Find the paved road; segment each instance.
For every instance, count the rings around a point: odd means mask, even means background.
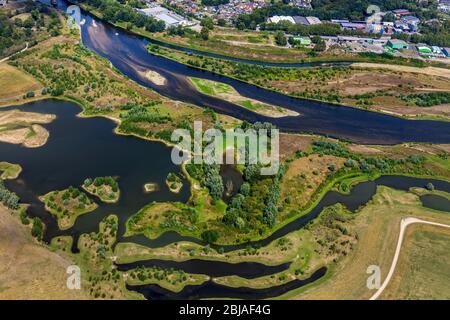
[[[450,225],[427,221],[411,217],[401,219],[400,228],[400,232],[395,253],[389,272],[386,278],[381,286],[377,291],[369,300],[376,300],[383,292],[389,283],[394,273],[398,260],[406,228],[411,224],[418,223],[432,225],[442,227],[450,228]]]

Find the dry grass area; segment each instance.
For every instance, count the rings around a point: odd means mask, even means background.
[[[397,241],[400,226],[400,222],[403,217],[415,217],[430,221],[445,223],[450,223],[450,215],[422,207],[420,201],[416,195],[379,186],[378,192],[370,203],[361,209],[354,221],[355,229],[358,235],[358,243],[350,254],[332,269],[332,274],[327,280],[291,296],[296,299],[368,299],[375,291],[367,289],[366,282],[369,275],[365,272],[370,265],[376,265],[380,267],[382,280],[385,278],[391,264]]]
[[[31,237],[29,229],[20,224],[18,220],[4,207],[0,204],[0,299],[88,299],[87,294],[81,290],[68,290],[66,284],[67,278],[66,267],[74,263],[67,258],[50,251],[45,247],[38,243]]]
[[[331,173],[338,170],[343,167],[345,160],[346,159],[328,155],[321,156],[314,154],[307,157],[302,157],[291,162],[288,169],[285,174],[281,186],[281,198],[285,205],[283,212],[279,213],[278,220],[283,221],[291,212],[291,210],[298,210],[307,204],[314,192],[316,191],[320,184],[324,182]],[[335,170],[331,172],[330,167],[334,165]]]
[[[280,133],[280,138],[279,142],[280,150],[280,160],[283,161],[293,156],[298,151],[304,151],[309,149],[313,141],[319,137],[309,135]]]
[[[326,101],[327,97],[339,96],[342,104],[379,111],[387,113],[412,117],[417,116],[435,116],[450,117],[450,106],[446,104],[429,107],[420,107],[411,102],[403,100],[400,96],[406,96],[414,94],[450,91],[450,70],[432,67],[422,68],[409,67],[396,65],[383,65],[359,63],[349,68],[339,68],[334,71],[321,68],[312,69],[304,72],[291,79],[274,79],[266,81],[264,85],[291,95],[297,95]]]
[[[23,95],[30,91],[38,91],[43,86],[31,76],[14,67],[9,65],[5,62],[0,63],[0,105],[7,105],[11,104],[18,103],[23,100]]]
[[[24,112],[16,110],[11,110],[13,111],[0,112],[0,141],[15,144],[21,144],[26,147],[31,148],[39,147],[45,144],[49,136],[49,132],[39,124],[44,124],[49,123],[55,119],[55,115],[33,113],[31,112]]]
[[[433,67],[427,67],[423,68],[406,66],[398,65],[392,65],[372,63],[355,63],[351,66],[366,68],[387,69],[394,71],[405,73],[414,73],[444,77],[450,80],[450,71],[449,69]]]
[[[434,144],[412,143],[403,143],[405,144],[391,145],[369,145],[371,146],[364,145],[350,144],[347,146],[349,150],[357,154],[360,154],[366,156],[389,156],[393,158],[402,158],[408,156],[420,154],[425,155],[433,155],[431,156],[441,155],[446,153],[450,153],[450,145],[446,144]]]
[[[409,226],[406,231],[401,253],[394,275],[389,284],[381,296],[380,299],[442,299],[446,300],[450,299],[450,255],[450,229],[428,225],[414,224]]]

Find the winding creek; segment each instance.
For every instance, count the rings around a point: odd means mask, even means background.
[[[181,172],[180,167],[173,165],[170,159],[170,148],[160,143],[147,141],[132,137],[113,134],[116,123],[104,118],[77,118],[81,108],[73,103],[55,100],[46,100],[11,108],[35,112],[55,114],[57,118],[52,123],[43,125],[50,131],[50,137],[46,144],[40,148],[32,149],[0,142],[1,160],[19,164],[24,168],[18,180],[7,181],[6,186],[21,196],[22,202],[31,204],[28,212],[30,216],[39,216],[47,226],[44,240],[48,241],[57,235],[70,235],[74,237],[74,251],[80,234],[97,231],[99,222],[109,214],[117,214],[119,218],[118,242],[133,242],[153,248],[185,240],[203,244],[200,240],[182,236],[174,232],[166,232],[154,240],[141,236],[124,237],[126,219],[152,201],[175,201],[186,202],[190,197],[189,185],[186,180],[179,194],[170,193],[164,181],[169,172]],[[107,58],[121,71],[137,82],[152,88],[166,96],[216,110],[249,121],[270,121],[287,131],[305,131],[368,143],[393,143],[409,141],[450,142],[450,122],[428,121],[412,121],[349,108],[291,98],[230,79],[190,68],[175,62],[148,54],[145,49],[146,41],[98,21],[94,26],[92,17],[84,13],[85,23],[82,29],[83,44]],[[80,186],[86,177],[118,176],[121,193],[121,199],[115,204],[104,204],[97,201],[99,207],[93,212],[80,216],[73,227],[64,231],[59,230],[56,221],[44,208],[38,197],[50,191],[64,189],[71,185]],[[406,191],[411,187],[423,187],[431,181],[437,190],[450,192],[450,183],[438,180],[413,178],[401,176],[384,176],[375,180],[357,184],[347,196],[330,190],[311,211],[279,228],[267,238],[250,243],[214,247],[229,251],[244,248],[249,245],[264,246],[276,239],[300,228],[319,215],[324,207],[340,202],[353,212],[369,201],[375,193],[377,186],[382,185]],[[282,285],[264,289],[232,288],[209,281],[197,286],[188,286],[178,293],[171,292],[156,285],[128,286],[131,290],[140,292],[150,299],[240,298],[255,299],[275,297],[308,284],[324,276],[327,270],[322,267],[305,280],[294,280]],[[180,269],[190,273],[208,274],[212,277],[235,275],[250,279],[283,271],[289,267],[289,263],[273,266],[245,262],[237,264],[215,261],[193,260],[181,262],[154,259],[118,265],[119,270],[127,270],[139,266],[156,266]],[[226,101],[200,94],[186,81],[186,75],[218,81],[230,84],[243,95],[298,111],[303,116],[274,119],[261,116]],[[167,86],[157,86],[140,76],[140,71],[152,69],[168,78]],[[158,183],[159,189],[152,193],[144,193],[143,186],[147,182]],[[424,198],[423,204],[432,208],[435,201]],[[435,209],[448,209],[448,203]]]

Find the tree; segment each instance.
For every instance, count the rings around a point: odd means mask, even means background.
[[[317,52],[322,52],[326,50],[326,44],[324,40],[322,38],[318,37],[319,39],[316,43],[314,47],[314,51]]]
[[[225,19],[221,18],[219,20],[218,18],[217,24],[222,27],[225,27],[226,25],[227,24]]]
[[[213,30],[214,26],[214,24],[212,18],[208,17],[201,19],[201,26],[210,30]]]
[[[32,236],[33,236],[38,239],[42,239],[43,233],[43,224],[40,218],[36,217],[34,218],[33,219],[33,223],[31,231]]]
[[[216,242],[218,238],[218,234],[217,231],[213,230],[205,230],[201,235],[202,239],[206,242],[211,244]]]
[[[278,46],[285,46],[287,45],[287,41],[286,36],[285,36],[283,31],[277,31],[275,35],[275,41]]]
[[[205,27],[204,26],[201,30],[200,35],[202,39],[203,40],[205,41],[209,39],[209,29]]]

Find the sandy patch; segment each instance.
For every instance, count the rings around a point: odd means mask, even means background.
[[[348,149],[353,152],[365,155],[374,155],[378,154],[383,153],[381,150],[371,147],[363,145],[351,145],[347,147],[349,148]]]
[[[0,125],[4,125],[8,124],[21,122],[30,123],[35,123],[44,124],[49,123],[56,118],[56,116],[48,114],[35,113],[31,112],[24,112],[17,110],[8,111],[0,112]]]
[[[162,86],[166,84],[167,83],[167,79],[156,71],[149,70],[144,73],[145,78],[149,80],[153,83],[159,86]]]
[[[8,130],[0,132],[0,141],[3,142],[15,144],[21,144],[28,148],[36,148],[45,145],[47,141],[49,136],[49,132],[43,127],[39,125],[32,125],[31,127],[27,127],[18,129]]]

